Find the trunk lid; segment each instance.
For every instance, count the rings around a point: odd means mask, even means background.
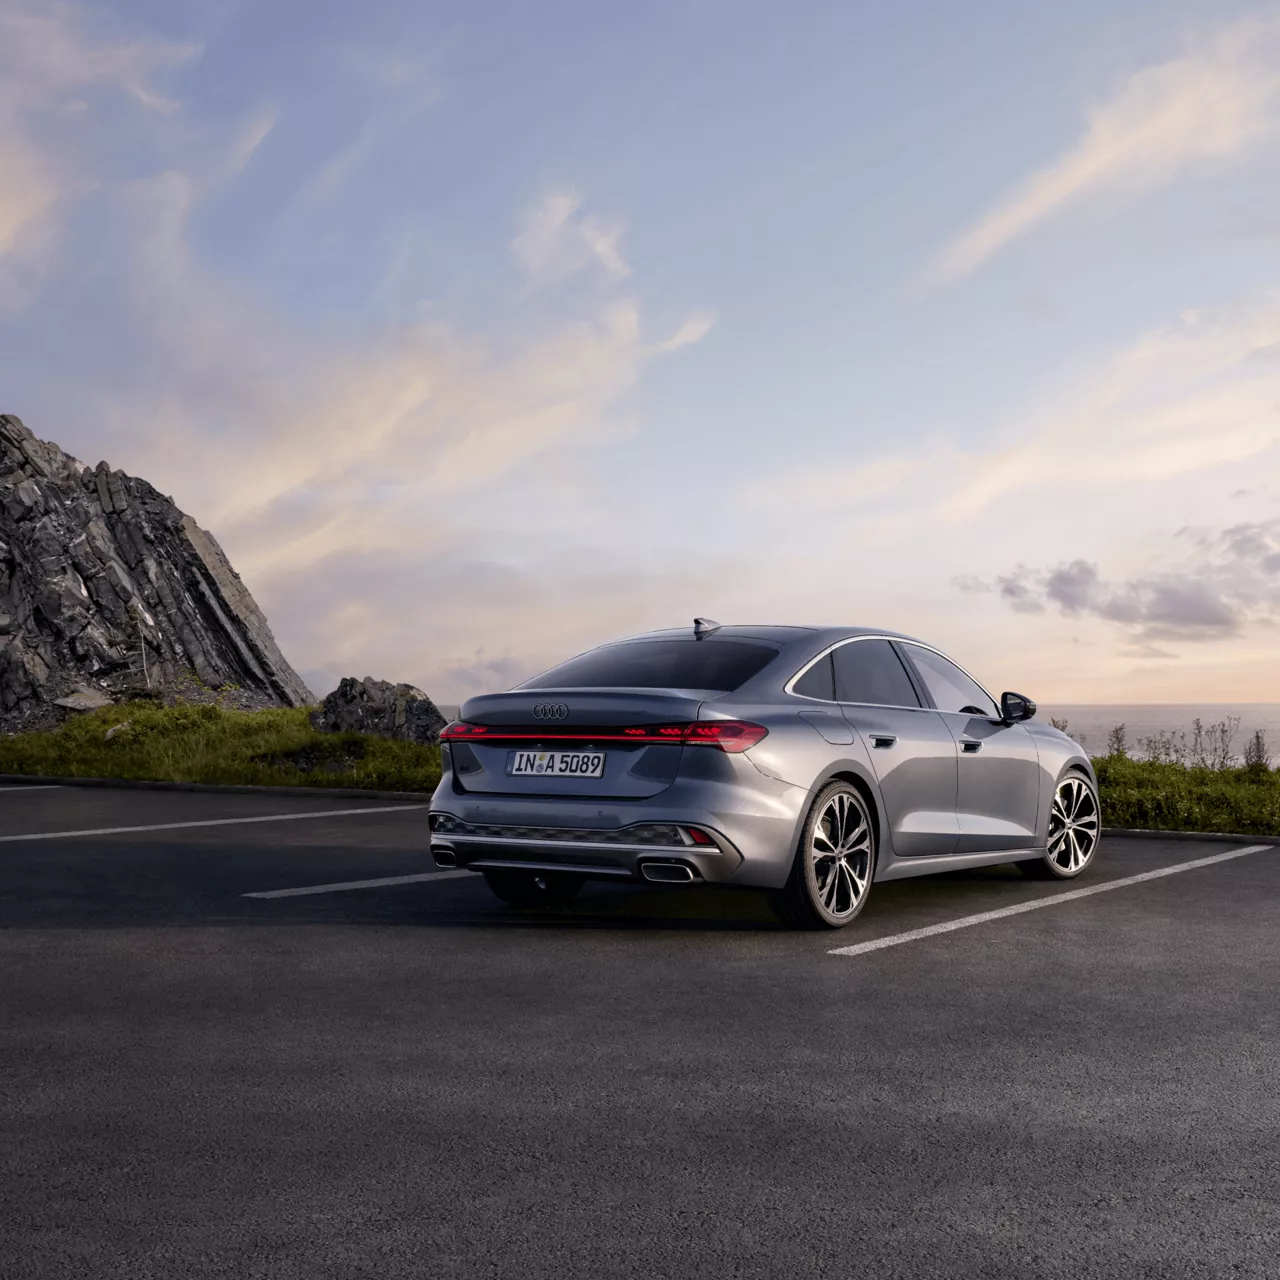
[[[455,741],[449,744],[456,783],[466,792],[520,796],[560,796],[639,799],[658,794],[675,780],[683,748],[678,742],[654,742],[648,733],[637,734],[641,741],[628,741],[624,731],[652,729],[697,721],[701,705],[720,694],[711,691],[634,689],[540,689],[476,696],[461,705],[458,720],[485,727],[493,736],[488,740]],[[514,776],[508,771],[515,751],[602,751],[605,755],[603,776],[596,778]]]

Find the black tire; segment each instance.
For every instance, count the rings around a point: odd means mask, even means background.
[[[1068,880],[1077,877],[1093,863],[1100,837],[1101,810],[1097,789],[1086,773],[1074,768],[1066,771],[1056,785],[1050,818],[1046,852],[1042,858],[1016,864],[1025,876],[1038,880]]]
[[[797,929],[831,929],[847,927],[860,912],[871,892],[876,860],[876,834],[869,807],[861,792],[849,783],[838,781],[826,785],[818,794],[805,821],[786,887],[769,895],[773,909],[783,922]]]
[[[517,907],[551,907],[568,903],[578,895],[584,882],[583,876],[562,872],[539,872],[514,870],[484,870],[483,876],[489,889],[501,900]]]

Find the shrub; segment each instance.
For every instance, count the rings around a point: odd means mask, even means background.
[[[1262,771],[1269,770],[1271,763],[1270,753],[1263,729],[1257,729],[1246,744],[1243,757],[1246,768]]]
[[[102,709],[70,720],[59,729],[0,738],[0,773],[72,777],[97,777],[225,784],[328,786],[430,792],[440,777],[440,749],[360,734],[327,734],[311,727],[306,707],[245,712],[209,705],[182,704],[162,708],[140,701]]]
[[[1255,767],[1215,769],[1148,760],[1138,761],[1114,755],[1094,760],[1099,783],[1105,824],[1110,827],[1235,833],[1272,836],[1280,834],[1280,773]]]

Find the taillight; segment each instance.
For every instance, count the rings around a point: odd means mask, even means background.
[[[688,745],[699,745],[715,747],[730,754],[744,752],[759,743],[769,733],[765,727],[751,722],[734,720],[696,722],[687,726],[683,740]]]
[[[747,721],[721,720],[717,721],[611,728],[584,728],[521,726],[487,726],[464,722],[452,722],[441,731],[440,740],[444,742],[482,740],[497,744],[513,742],[568,743],[597,746],[614,742],[648,745],[664,743],[710,747],[731,753],[744,752],[762,740],[769,731],[764,727]]]
[[[449,741],[466,740],[483,737],[490,734],[490,727],[464,722],[451,722],[441,731],[439,737],[441,741]]]

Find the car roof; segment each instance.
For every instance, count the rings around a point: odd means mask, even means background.
[[[882,628],[863,626],[761,624],[726,624],[703,634],[705,638],[744,640],[759,640],[780,644],[804,641],[817,642],[820,647],[844,638],[860,635],[888,636],[909,641],[916,638],[898,632]],[[631,635],[609,643],[666,639],[695,638],[695,629],[691,626],[665,629]]]
[[[747,640],[761,640],[777,643],[785,643],[797,640],[812,633],[812,628],[793,626],[759,625],[721,625],[710,631],[703,631],[704,638]],[[654,640],[695,638],[694,626],[664,629],[631,635],[609,643]]]

